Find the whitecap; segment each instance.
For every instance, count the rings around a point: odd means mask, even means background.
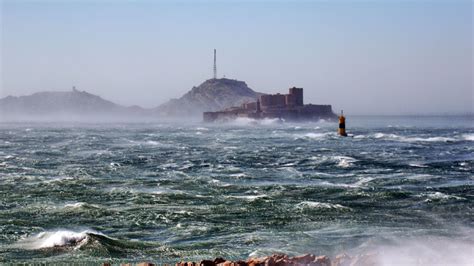
[[[64,205],[64,208],[68,208],[75,209],[86,207],[99,208],[99,206],[93,204],[89,204],[84,202],[78,202],[74,203],[69,203]]]
[[[68,230],[60,230],[56,231],[49,231],[40,233],[19,241],[19,245],[26,249],[39,249],[59,247],[72,246],[76,248],[86,243],[89,237],[88,234],[101,234],[91,230],[86,230],[79,232],[72,231]]]
[[[284,170],[290,173],[291,176],[302,177],[303,175],[302,173],[295,168],[290,166],[285,166],[283,167],[279,167],[278,169]]]
[[[234,146],[224,146],[223,149],[226,150],[234,150],[239,148],[235,146]]]
[[[235,119],[229,122],[231,123],[231,124],[239,126],[243,126],[254,125],[258,124],[257,120],[249,118],[241,117]]]
[[[320,185],[325,186],[332,187],[351,188],[357,188],[361,187],[367,183],[375,179],[376,178],[369,177],[365,177],[363,178],[362,178],[356,182],[351,184],[341,183],[334,183],[326,181],[323,181],[319,183]]]
[[[413,162],[415,163],[409,163],[409,166],[422,168],[426,168],[429,167],[421,163],[417,163]]]
[[[434,192],[430,193],[425,193],[421,195],[427,198],[425,201],[427,202],[436,201],[452,200],[450,199],[460,200],[464,200],[465,198],[457,196],[451,195],[446,194],[441,192]]]
[[[247,175],[243,173],[237,173],[235,174],[231,174],[230,176],[234,178],[237,178],[238,179],[247,177]]]
[[[226,196],[226,198],[229,198],[242,199],[250,201],[254,201],[261,198],[265,198],[269,197],[265,194],[260,194],[262,195],[251,195],[235,196]]]
[[[358,161],[354,158],[347,156],[335,156],[333,157],[337,162],[337,166],[343,168],[347,168],[352,166],[354,162]]]
[[[432,175],[426,174],[413,174],[415,175],[410,175],[405,177],[406,179],[415,180],[428,180],[437,178],[437,177]]]
[[[376,178],[370,177],[365,177],[361,178],[356,182],[352,184],[352,187],[360,187],[366,184],[375,179]]]
[[[331,132],[321,133],[314,133],[310,132],[312,133],[307,133],[303,135],[296,135],[295,139],[310,139],[319,140],[327,138],[329,136],[333,135],[335,134]]]
[[[474,134],[463,134],[461,137],[465,140],[470,141],[474,141]]]
[[[376,133],[372,135],[374,136],[372,137],[377,138],[382,138],[387,135],[383,133]]]
[[[372,135],[374,138],[379,139],[383,138],[384,139],[399,141],[404,142],[443,142],[456,141],[456,139],[448,137],[437,136],[433,137],[421,138],[423,137],[414,137],[402,136],[394,134],[387,134],[379,132]]]
[[[440,137],[430,137],[426,138],[414,137],[410,138],[410,137],[405,138],[401,137],[400,138],[401,141],[412,142],[444,142],[455,141],[455,138],[443,137],[438,136]]]
[[[281,120],[277,118],[272,119],[270,118],[267,118],[260,120],[260,124],[265,125],[273,125],[281,122]]]
[[[161,168],[175,168],[179,166],[177,163],[172,162],[170,163],[166,163],[161,165]]]
[[[328,203],[320,202],[308,201],[304,201],[297,204],[296,203],[296,208],[302,209],[306,208],[315,209],[335,209],[348,210],[351,208],[338,204]]]

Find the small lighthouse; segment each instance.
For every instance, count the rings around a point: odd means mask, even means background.
[[[345,128],[345,118],[343,114],[343,110],[341,110],[341,115],[339,117],[339,124],[338,133],[341,137],[342,136],[346,137],[347,135]]]

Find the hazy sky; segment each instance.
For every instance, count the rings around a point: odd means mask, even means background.
[[[296,86],[305,88],[305,103],[332,104],[335,110],[343,109],[349,114],[368,114],[473,112],[473,5],[471,1],[438,0],[408,1],[181,1],[1,1],[1,78],[0,97],[11,95],[24,95],[43,90],[68,90],[74,85],[80,90],[85,90],[124,105],[138,104],[147,107],[154,107],[172,98],[178,97],[212,76],[213,48],[218,50],[218,75],[245,81],[252,89],[263,92],[287,92],[288,87]]]

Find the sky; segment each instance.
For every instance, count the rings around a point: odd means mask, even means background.
[[[344,109],[346,114],[448,114],[474,112],[473,73],[473,2],[460,0],[308,1],[125,1],[100,0],[40,1],[0,0],[1,32],[0,97],[26,95],[41,91],[64,91],[76,87],[123,105],[157,106],[172,98],[178,98],[192,88],[212,77],[213,49],[217,49],[217,76],[245,81],[254,90],[266,93],[286,93],[289,87],[304,87],[305,103],[332,104],[334,111]]]

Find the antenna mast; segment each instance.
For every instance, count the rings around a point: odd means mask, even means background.
[[[214,49],[214,59],[213,74],[213,78],[216,79],[217,75],[216,59],[216,49]]]

